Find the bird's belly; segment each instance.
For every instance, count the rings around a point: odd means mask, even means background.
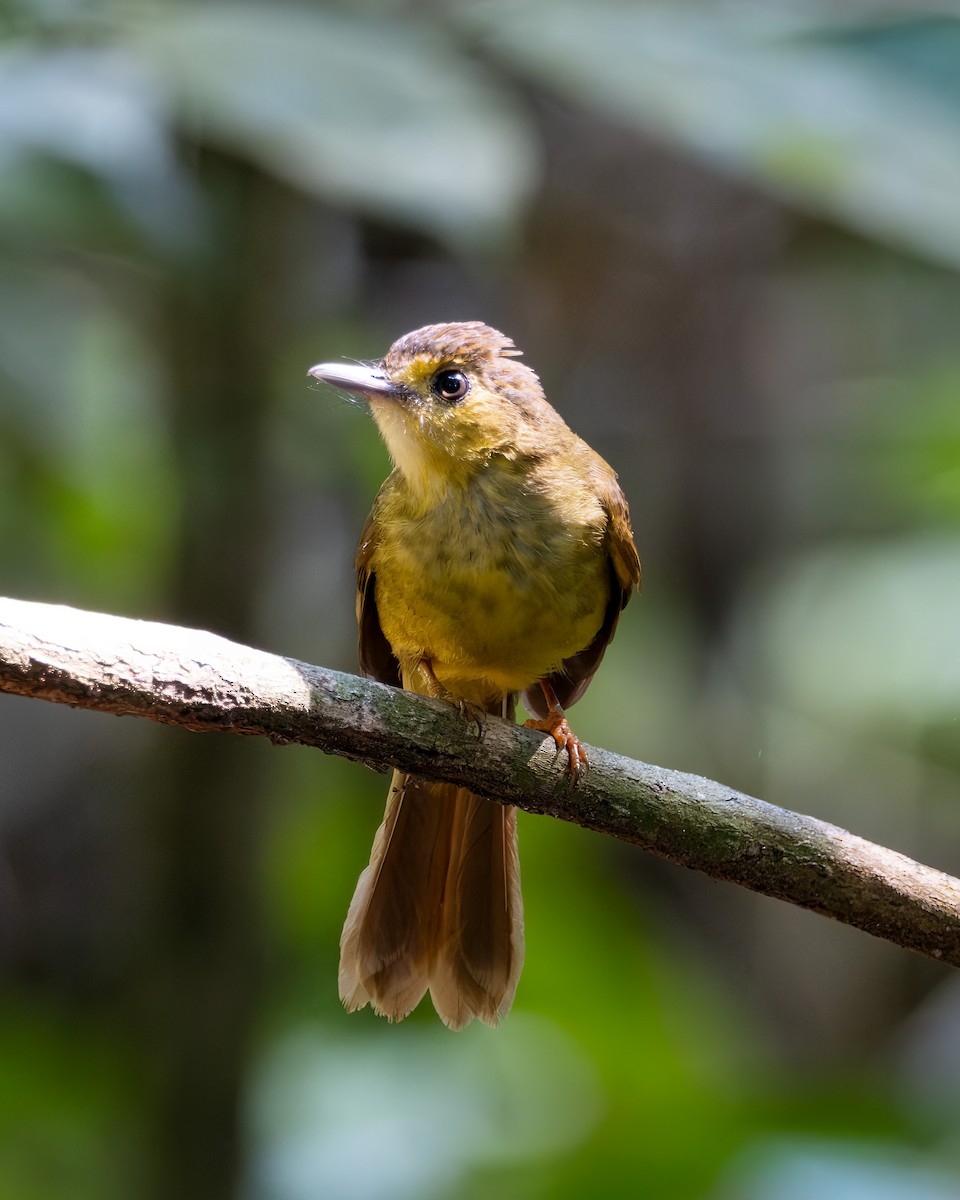
[[[377,564],[376,600],[382,629],[402,668],[428,658],[439,681],[454,694],[480,702],[495,693],[524,690],[559,667],[560,663],[589,644],[601,625],[609,595],[608,568],[598,545],[566,536],[528,541],[487,530],[485,536],[472,538],[409,539]]]

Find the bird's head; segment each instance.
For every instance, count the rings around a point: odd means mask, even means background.
[[[562,421],[546,401],[536,373],[516,359],[520,353],[509,338],[479,321],[424,326],[397,339],[381,361],[370,364],[322,363],[311,368],[308,375],[366,398],[394,463],[411,485],[424,489],[468,475],[496,455],[514,459],[538,454]]]

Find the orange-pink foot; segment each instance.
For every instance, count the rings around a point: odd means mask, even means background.
[[[577,776],[580,770],[590,766],[585,749],[570,727],[564,713],[550,713],[545,719],[530,719],[525,722],[525,727],[548,733],[554,738],[559,750],[565,750],[568,756],[568,771],[573,776]]]
[[[546,680],[540,680],[539,685],[547,705],[547,715],[541,719],[531,718],[525,722],[525,727],[548,733],[554,738],[559,750],[567,750],[569,774],[575,779],[581,770],[589,766],[588,758],[584,748],[570,727],[552,685]]]

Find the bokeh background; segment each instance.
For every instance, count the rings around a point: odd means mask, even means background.
[[[388,460],[365,413],[305,380],[313,361],[379,356],[400,333],[428,321],[482,318],[514,336],[568,422],[618,468],[634,514],[646,581],[574,722],[585,740],[725,783],[831,821],[949,871],[960,872],[960,18],[956,2],[656,3],[604,0],[286,3],[5,0],[0,14],[0,588],[11,595],[191,625],[336,669],[355,669],[352,551]],[[583,830],[520,814],[529,956],[513,1014],[501,1029],[449,1034],[426,1006],[398,1028],[340,1010],[335,990],[339,927],[380,815],[387,779],[318,753],[160,727],[0,696],[0,1194],[13,1200],[315,1200],[643,1197],[661,1200],[939,1200],[960,1196],[960,981],[950,970],[804,912],[701,878]]]

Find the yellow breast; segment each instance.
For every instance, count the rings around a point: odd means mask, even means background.
[[[521,691],[558,668],[562,661],[587,646],[601,625],[609,596],[609,573],[603,541],[605,515],[597,499],[589,495],[563,496],[562,510],[553,499],[530,489],[515,463],[475,476],[465,487],[450,488],[427,504],[408,493],[400,479],[379,498],[378,511],[379,538],[371,565],[376,575],[376,599],[382,630],[403,668],[427,657],[439,681],[454,694],[479,702],[504,691]]]

